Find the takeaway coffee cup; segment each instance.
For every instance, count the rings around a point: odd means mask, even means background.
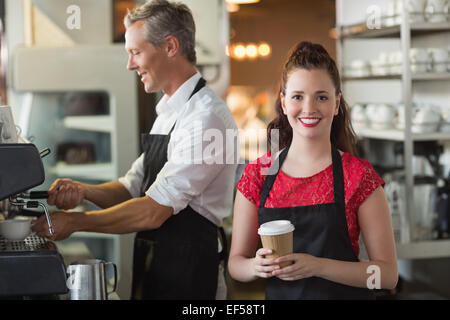
[[[286,220],[275,220],[262,224],[258,230],[258,234],[260,235],[263,247],[264,248],[272,250],[272,254],[265,257],[270,258],[275,258],[289,254],[293,252],[293,232],[295,228],[290,221]],[[280,267],[284,267],[291,264],[291,262],[284,262],[280,263]]]

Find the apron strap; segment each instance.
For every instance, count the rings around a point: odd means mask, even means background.
[[[222,250],[219,254],[219,261],[224,261],[225,268],[226,268],[228,261],[228,244],[224,229],[223,227],[219,227],[218,230],[220,237],[221,244],[222,246]]]
[[[337,149],[333,144],[332,149],[332,157],[333,177],[334,197],[334,201],[339,208],[345,212],[345,191],[344,184],[343,169],[342,165],[341,156]]]
[[[192,97],[194,95],[204,87],[205,87],[206,83],[206,81],[202,76],[198,81],[194,89],[188,99],[188,102]],[[175,122],[168,134],[170,136],[174,129],[177,122],[176,120]]]
[[[274,183],[279,170],[280,170],[283,163],[287,155],[289,148],[285,148],[279,155],[271,166],[269,170],[269,174],[267,176],[263,185],[263,187],[260,198],[259,207],[259,208],[263,208]]]
[[[341,157],[339,151],[332,144],[332,160],[333,176],[334,198],[334,202],[341,208],[339,209],[345,210],[345,194],[342,164]],[[260,198],[259,208],[264,208],[265,203],[275,181],[277,175],[287,155],[289,148],[285,148],[280,154],[278,158],[274,162],[270,168],[269,172],[264,183]],[[277,171],[275,169],[278,164]]]
[[[188,101],[189,100],[192,98],[193,94],[194,95],[203,88],[206,84],[206,81],[202,76],[198,81],[193,91],[189,97]]]

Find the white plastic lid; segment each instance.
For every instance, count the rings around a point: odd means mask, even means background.
[[[294,231],[295,227],[293,226],[289,220],[275,220],[262,224],[258,230],[258,234],[261,235],[266,235],[268,236],[284,234],[290,232]]]

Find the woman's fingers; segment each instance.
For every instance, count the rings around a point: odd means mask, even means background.
[[[254,265],[256,276],[264,278],[268,278],[273,276],[272,274],[274,270],[278,270],[280,268],[279,265],[274,263],[275,258],[266,258],[266,255],[272,254],[272,250],[263,248],[260,248],[256,253],[255,261]]]

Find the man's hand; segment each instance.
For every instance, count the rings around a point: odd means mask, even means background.
[[[77,214],[76,212],[69,213],[60,211],[50,213],[54,235],[50,235],[49,230],[48,223],[45,215],[40,216],[32,225],[32,229],[36,234],[38,236],[47,238],[51,240],[61,240],[65,239],[71,235],[75,230],[73,227],[74,225],[71,218]]]
[[[51,186],[48,191],[49,195],[47,202],[50,205],[56,205],[57,208],[65,210],[73,209],[81,203],[85,197],[86,191],[84,187],[80,182],[69,179],[57,179]]]

